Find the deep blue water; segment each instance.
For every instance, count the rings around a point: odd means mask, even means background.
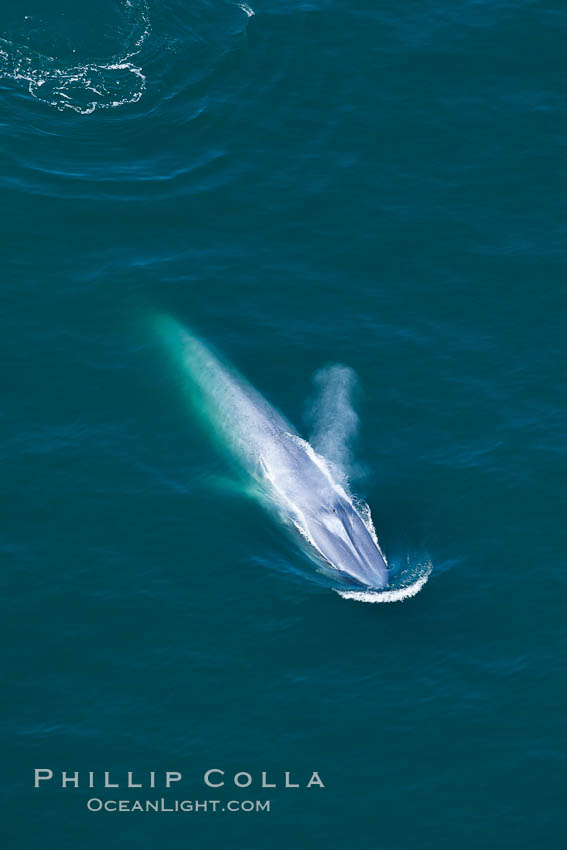
[[[561,773],[565,752],[565,310],[567,111],[565,96],[567,9],[554,0],[421,0],[301,3],[254,0],[248,11],[233,2],[5,0],[0,11],[2,326],[2,549],[5,644],[3,717],[6,848],[348,847],[399,850],[560,847],[565,840]],[[164,359],[148,318],[167,311],[215,346],[308,438],[314,372],[327,363],[346,363],[358,376],[359,435],[352,448],[352,488],[369,503],[382,548],[392,564],[430,561],[433,572],[420,594],[404,602],[372,605],[343,600],[325,585],[299,542],[253,500],[226,483],[233,471],[187,406],[182,380]],[[168,792],[97,790],[100,798],[271,799],[270,813],[94,813],[87,810],[90,789],[56,788],[61,772],[182,771],[183,784]],[[209,767],[254,774],[252,789],[206,789],[201,776]],[[260,771],[280,778],[287,769],[303,784],[318,770],[326,788],[261,790]],[[52,768],[55,779],[34,790],[33,768]]]

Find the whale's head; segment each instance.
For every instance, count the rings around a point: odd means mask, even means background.
[[[388,584],[388,569],[383,556],[355,507],[347,498],[339,495],[328,503],[321,506],[304,517],[307,532],[315,547],[325,560],[334,568],[354,579],[366,587],[383,588]]]

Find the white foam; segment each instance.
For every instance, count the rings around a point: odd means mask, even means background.
[[[27,84],[30,95],[36,99],[61,111],[68,109],[83,115],[91,114],[97,109],[107,109],[138,102],[146,89],[146,78],[138,64],[131,61],[140,51],[151,30],[147,0],[123,0],[122,7],[130,25],[131,34],[121,53],[105,62],[89,62],[68,66],[59,66],[55,58],[28,50],[25,45],[12,43],[0,37],[0,76]]]
[[[247,16],[247,17],[251,17],[255,15],[254,11],[248,4],[244,3],[239,3],[238,6],[244,11]]]
[[[360,602],[373,603],[386,603],[402,601],[418,594],[427,582],[432,571],[432,563],[425,564],[425,570],[416,581],[406,586],[387,590],[368,590],[364,591],[350,590],[340,590],[335,588],[335,590],[342,598]]]

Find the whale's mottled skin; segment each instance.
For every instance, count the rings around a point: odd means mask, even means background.
[[[171,318],[163,318],[160,323],[170,345],[174,346],[198,395],[200,407],[214,423],[223,440],[278,507],[330,566],[367,588],[384,588],[388,583],[388,568],[379,546],[350,497],[334,478],[329,465],[307,442],[297,435],[291,425],[267,403],[265,399],[239,375],[220,361],[202,342]]]

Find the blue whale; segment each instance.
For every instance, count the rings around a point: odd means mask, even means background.
[[[161,317],[159,321],[160,332],[190,381],[191,394],[197,408],[232,454],[260,486],[261,491],[277,509],[282,518],[297,529],[309,546],[326,564],[352,582],[365,588],[382,589],[388,585],[388,567],[374,531],[369,511],[363,512],[333,474],[332,466],[295,432],[292,426],[240,375],[226,364],[195,336],[171,317]]]

